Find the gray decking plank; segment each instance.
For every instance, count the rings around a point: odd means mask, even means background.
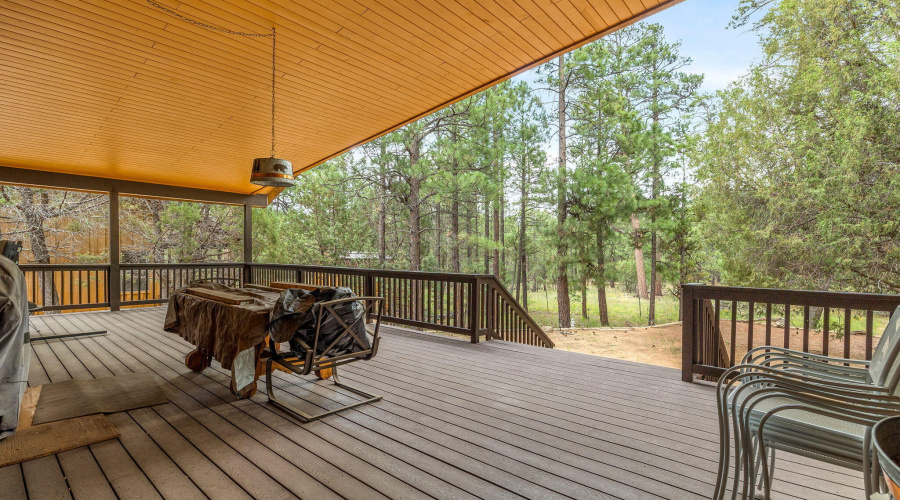
[[[71,488],[71,492],[75,500],[116,500],[116,495],[87,446],[60,453],[58,456],[63,472],[68,481]]]
[[[27,500],[27,495],[22,468],[20,464],[15,464],[0,468],[0,489],[4,494],[4,499],[8,495],[9,500]]]
[[[146,476],[153,484],[163,498],[174,500],[202,500],[206,497],[189,478],[180,469],[132,419],[126,412],[122,412],[109,415],[109,420],[121,433],[120,441]]]
[[[65,499],[72,498],[64,475],[59,465],[57,456],[51,455],[21,463],[27,494],[30,499]]]
[[[162,499],[159,494],[145,474],[137,465],[118,439],[104,441],[90,445],[91,452],[104,473],[109,483],[119,498]]]

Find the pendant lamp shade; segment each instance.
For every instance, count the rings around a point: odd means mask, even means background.
[[[290,161],[285,160],[272,157],[266,158],[258,158],[254,159],[250,182],[258,185],[272,187],[290,187],[294,185],[295,181],[292,172],[292,165]]]

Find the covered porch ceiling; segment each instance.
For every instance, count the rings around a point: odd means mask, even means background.
[[[232,36],[186,23],[143,0],[5,0],[0,7],[0,166],[246,194],[268,192],[248,182],[252,158],[269,155],[271,54],[270,39]],[[295,174],[512,76],[678,2],[674,0],[222,0],[154,0],[159,4],[191,19],[229,30],[266,33],[277,27],[277,156],[293,161]]]

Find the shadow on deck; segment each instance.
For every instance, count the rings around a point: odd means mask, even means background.
[[[191,345],[161,330],[165,308],[148,308],[123,311],[33,317],[33,336],[108,328],[110,335],[57,341],[34,341],[30,385],[143,371],[155,372],[167,381],[168,404],[110,415],[111,422],[122,432],[120,438],[0,469],[0,490],[4,499],[109,498],[295,498],[403,499],[430,498],[535,499],[642,498],[703,499],[712,494],[718,450],[713,387],[681,382],[679,370],[497,341],[477,344],[386,326],[377,358],[341,368],[342,379],[384,395],[382,401],[304,425],[266,402],[263,390],[251,400],[236,401],[228,389],[229,375],[216,364],[199,375],[188,370],[182,362]],[[781,453],[773,497],[828,500],[861,497],[861,474]],[[328,407],[348,401],[326,382],[308,382],[280,373],[276,385],[290,394],[293,403]]]

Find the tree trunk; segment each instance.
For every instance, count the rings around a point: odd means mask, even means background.
[[[501,272],[501,280],[503,275],[508,275],[508,271],[506,261],[506,254],[507,254],[505,242],[505,196],[501,191],[500,202],[500,236],[501,258],[501,262],[500,266]]]
[[[455,273],[460,273],[460,249],[459,226],[459,201],[455,192],[451,201],[450,218],[450,245],[451,271]]]
[[[605,253],[603,237],[599,231],[597,234],[597,272],[596,283],[598,295],[598,309],[601,326],[609,326],[608,309],[605,288]]]
[[[486,195],[484,202],[484,213],[485,217],[484,224],[484,242],[490,242],[490,202]],[[484,274],[490,274],[490,257],[491,253],[489,248],[485,247],[484,256]]]
[[[458,141],[458,133],[456,125],[451,128],[451,133],[450,137],[453,148],[451,160],[451,177],[452,187],[450,211],[450,264],[451,272],[460,273],[459,210],[459,206],[458,187],[456,181],[456,176],[458,172],[458,159],[456,155],[456,144]]]
[[[527,167],[524,163],[526,161],[523,157],[523,163],[521,167],[520,188],[520,210],[518,256],[520,275],[517,279],[516,288],[517,298],[518,298],[520,284],[523,290],[522,294],[523,300],[519,303],[524,303],[527,296],[526,271],[526,232],[527,228],[526,221],[526,212],[528,200]]]
[[[499,281],[500,277],[500,250],[501,246],[500,241],[500,214],[499,201],[495,200],[493,204],[493,235],[494,247],[492,261],[493,274]]]
[[[411,177],[409,181],[409,194],[407,198],[407,207],[409,211],[410,240],[409,254],[410,266],[410,270],[418,272],[421,268],[421,231],[420,227],[421,217],[419,195],[420,197],[420,183],[418,177]]]
[[[436,263],[439,270],[443,270],[442,247],[441,215],[441,208],[440,203],[437,203],[435,209],[435,247],[434,251]]]
[[[582,271],[581,282],[581,312],[582,318],[586,320],[589,318],[588,314],[587,299],[586,295],[587,291],[587,283],[588,279],[586,266]]]
[[[642,298],[648,298],[647,283],[644,262],[641,237],[640,223],[636,215],[632,213],[631,218],[631,226],[633,230],[635,262],[636,260],[637,286],[638,296]]]
[[[558,57],[559,69],[558,110],[559,133],[558,154],[559,160],[557,186],[557,236],[558,240],[557,245],[557,287],[558,319],[559,327],[566,328],[571,325],[571,320],[567,263],[568,249],[565,231],[565,226],[567,215],[567,177],[566,154],[566,96],[565,63],[564,54]]]
[[[382,173],[381,180],[380,178],[381,184],[379,188],[380,192],[377,225],[377,232],[378,266],[383,269],[386,267],[386,251],[387,247],[386,240],[386,227],[387,223],[386,218],[386,194],[384,188],[385,179]]]

